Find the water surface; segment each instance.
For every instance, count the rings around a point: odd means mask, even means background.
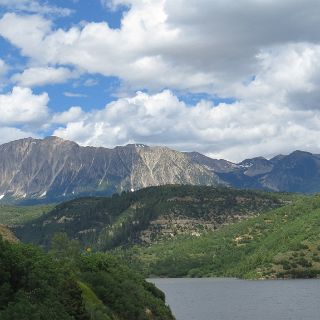
[[[152,282],[166,294],[166,299],[172,310],[177,320],[290,320],[315,320],[320,319],[320,280],[281,280],[259,281],[248,281],[232,279],[151,279],[148,281]]]

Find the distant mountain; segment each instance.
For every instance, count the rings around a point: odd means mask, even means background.
[[[218,177],[207,168],[191,161],[185,154],[163,147],[149,147],[141,144],[129,145],[112,149],[89,147],[82,147],[73,142],[54,137],[49,137],[42,140],[30,138],[14,141],[0,146],[0,200],[8,202],[16,200],[24,201],[32,199],[58,201],[82,195],[107,195],[125,190],[140,189],[148,186],[170,184],[217,185]]]
[[[311,193],[315,193],[320,191],[320,155],[313,154],[308,152],[296,151],[288,155],[280,155],[268,160],[262,157],[245,160],[234,166],[232,170],[218,171],[214,171],[220,179],[231,186],[240,188],[261,189],[276,191]]]
[[[0,145],[0,201],[8,203],[13,202],[23,203],[64,201],[75,197],[93,195],[108,195],[125,190],[135,190],[150,186],[155,186],[169,184],[209,185],[214,186],[221,184],[238,188],[261,189],[265,190],[312,193],[320,191],[320,156],[302,151],[296,151],[289,155],[279,155],[269,160],[259,157],[236,163],[221,159],[213,159],[196,152],[185,153],[172,150],[166,147],[151,147],[140,144],[133,144],[125,146],[119,146],[112,149],[97,147],[82,147],[73,142],[54,137],[50,137],[43,139],[27,138]]]

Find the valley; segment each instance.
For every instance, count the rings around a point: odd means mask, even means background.
[[[107,197],[82,197],[58,204],[27,206],[0,205],[0,216],[4,225],[0,225],[2,254],[0,267],[8,276],[4,285],[14,291],[0,303],[11,306],[0,310],[1,318],[21,317],[20,310],[30,318],[42,313],[54,301],[57,308],[53,310],[62,319],[69,319],[75,315],[77,319],[128,320],[134,319],[174,320],[171,310],[166,306],[164,294],[152,284],[148,284],[144,279],[149,277],[172,278],[208,278],[273,279],[320,278],[320,196],[285,193],[235,189],[219,186],[166,185],[145,188],[137,191],[127,191]],[[63,300],[55,299],[51,293],[64,290]],[[42,295],[30,298],[30,293],[40,286]],[[19,282],[18,287],[15,283],[17,277],[27,279],[28,283]],[[25,275],[21,266],[33,271]],[[24,297],[20,300],[18,293]]]

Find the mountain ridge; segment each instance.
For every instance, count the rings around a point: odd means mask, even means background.
[[[180,152],[164,146],[148,146],[144,144],[129,144],[125,146],[117,146],[113,149],[101,147],[81,146],[75,142],[52,136],[42,139],[28,138],[17,140],[0,145],[0,201],[5,203],[59,202],[82,196],[103,196],[128,190],[135,190],[151,186],[171,184],[208,185],[215,186],[219,184],[242,189],[259,189],[273,191],[278,191],[311,193],[320,192],[320,155],[298,150],[286,155],[279,155],[269,159],[258,157],[235,163],[222,159],[213,159],[197,152]]]
[[[187,156],[177,151],[164,147],[149,147],[141,144],[129,145],[123,147],[118,146],[113,149],[98,147],[82,147],[73,142],[54,137],[49,137],[44,139],[38,139],[28,138],[14,141],[0,146],[0,198],[8,201],[15,199],[22,201],[29,199],[51,199],[59,201],[82,195],[108,195],[125,190],[138,189],[154,185],[173,184],[217,185],[218,178],[207,169],[188,160]]]

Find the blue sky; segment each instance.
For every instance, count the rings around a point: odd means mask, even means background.
[[[72,105],[81,105],[85,110],[89,110],[93,108],[102,108],[107,103],[115,99],[113,95],[114,91],[119,87],[121,79],[114,77],[102,76],[98,74],[84,74],[71,81],[67,81],[63,84],[45,85],[33,88],[35,93],[48,92],[50,99],[49,106],[56,111],[63,111],[68,109]],[[85,21],[106,22],[110,27],[115,29],[120,27],[122,15],[129,9],[125,6],[121,6],[114,10],[110,10],[101,4],[100,0],[87,1],[83,0],[75,1],[61,1],[55,0],[50,5],[58,7],[70,9],[70,14],[66,16],[48,14],[47,17],[52,20],[56,28],[61,28],[68,29],[75,25],[79,25]],[[22,69],[28,63],[28,59],[19,53],[19,49],[3,38],[0,38],[0,56],[12,67],[6,75],[9,77]],[[29,12],[25,10],[20,10],[13,6],[12,8],[3,5],[0,9],[1,16],[9,12],[17,12],[23,14],[28,14]],[[11,90],[12,84],[8,84],[4,89]],[[67,92],[71,94],[67,97],[63,94]],[[38,2],[44,4],[49,2]]]
[[[32,0],[0,0],[0,143],[28,136],[43,137],[47,135],[55,135],[87,145],[112,147],[129,143],[142,143],[152,145],[165,145],[183,151],[197,150],[213,157],[222,157],[236,161],[249,157],[261,155],[269,157],[279,153],[287,153],[297,149],[320,152],[320,145],[317,138],[320,128],[319,88],[320,78],[320,37],[318,33],[320,3],[315,0],[244,0],[239,1],[197,0],[63,0],[50,1]]]

